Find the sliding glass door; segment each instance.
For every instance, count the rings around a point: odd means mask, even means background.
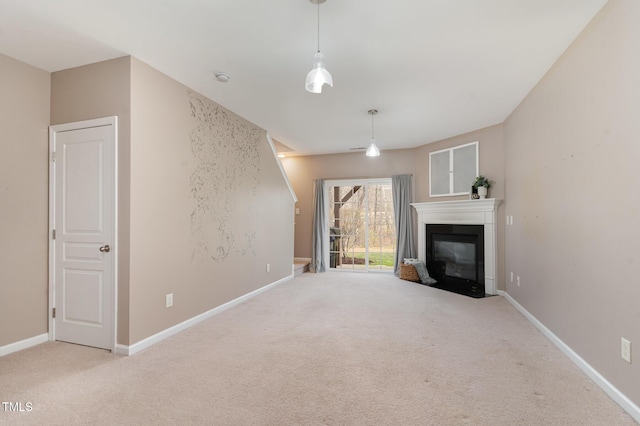
[[[329,245],[329,265],[332,270],[393,271],[396,238],[391,183],[390,179],[370,180],[326,181],[326,190],[329,213]]]

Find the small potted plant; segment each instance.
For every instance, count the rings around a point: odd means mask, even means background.
[[[485,199],[487,195],[488,187],[489,189],[491,185],[489,181],[489,180],[482,175],[478,175],[475,179],[472,184],[473,188],[477,189],[477,192],[480,199]]]

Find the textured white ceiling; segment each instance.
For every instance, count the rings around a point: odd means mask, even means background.
[[[311,68],[317,43],[317,7],[307,0],[1,0],[0,5],[0,53],[51,72],[130,54],[269,131],[271,136],[301,154],[337,153],[368,145],[371,134],[370,108],[380,110],[375,119],[375,136],[381,150],[414,147],[503,122],[606,2],[606,0],[329,0],[320,6],[320,47],[335,84],[317,95],[304,91],[305,76]],[[215,72],[227,72],[232,78],[226,85],[215,81]]]

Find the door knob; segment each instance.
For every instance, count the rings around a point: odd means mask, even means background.
[[[99,248],[100,253],[101,252],[106,253],[110,252],[110,247],[109,245],[105,245]]]

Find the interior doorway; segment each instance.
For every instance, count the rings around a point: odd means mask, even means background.
[[[50,320],[49,339],[63,341],[107,349],[114,351],[116,343],[116,237],[117,233],[116,210],[116,199],[117,117],[50,126],[50,207],[49,316]]]
[[[353,271],[380,271],[393,272],[393,267],[396,248],[396,236],[391,181],[390,179],[375,179],[332,181],[327,181],[325,191],[327,195],[329,213],[328,234],[329,264],[330,270]]]

